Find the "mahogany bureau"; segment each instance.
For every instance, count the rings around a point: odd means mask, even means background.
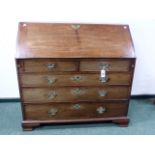
[[[129,104],[132,82],[135,65],[135,57],[133,44],[128,25],[113,25],[91,24],[67,24],[45,23],[27,23],[21,22],[19,25],[17,43],[17,47],[16,62],[17,68],[22,111],[23,117],[22,126],[24,130],[30,130],[42,124],[72,123],[89,122],[98,122],[111,121],[120,125],[121,126],[127,126],[129,121],[127,116]]]

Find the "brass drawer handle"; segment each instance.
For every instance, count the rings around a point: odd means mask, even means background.
[[[56,77],[51,76],[47,76],[46,78],[48,82],[49,85],[55,83],[57,79],[56,78]]]
[[[73,104],[75,105],[71,106],[71,109],[78,110],[82,108],[83,107],[79,104]]]
[[[57,94],[54,90],[53,92],[49,92],[48,95],[48,99],[50,100],[54,99],[57,95]]]
[[[71,80],[76,82],[80,82],[82,80],[82,76],[78,75],[76,75],[72,77],[71,76]]]
[[[107,75],[103,77],[102,78],[101,76],[99,80],[103,83],[105,83],[109,81],[109,77]]]
[[[58,111],[59,110],[55,108],[51,108],[48,112],[49,115],[51,116],[55,116]]]
[[[73,89],[71,90],[71,94],[77,96],[85,94],[85,91],[78,88]]]
[[[80,28],[80,24],[72,24],[71,27],[75,30],[81,29]]]
[[[56,66],[56,64],[54,63],[48,63],[47,66],[48,69],[50,70],[55,68]]]
[[[100,69],[108,70],[109,67],[111,65],[107,63],[101,63],[100,65]]]
[[[107,96],[107,91],[103,90],[99,91],[99,93],[100,97],[104,97]]]
[[[101,106],[96,109],[96,110],[98,114],[102,114],[106,112],[106,108]]]

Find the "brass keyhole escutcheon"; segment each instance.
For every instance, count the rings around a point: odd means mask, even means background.
[[[56,64],[54,63],[48,63],[47,66],[48,69],[50,70],[55,68],[56,66]]]
[[[71,27],[75,30],[79,30],[80,28],[80,24],[72,24]]]

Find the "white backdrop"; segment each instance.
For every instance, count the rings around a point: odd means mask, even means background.
[[[129,24],[134,42],[137,59],[135,74],[133,85],[132,94],[136,95],[141,94],[155,94],[155,68],[154,70],[155,62],[155,12],[153,0],[106,0],[56,0],[16,0],[12,1],[8,0],[0,0],[0,98],[14,98],[19,97],[15,66],[14,58],[16,49],[16,41],[17,25],[19,21],[60,22],[101,23],[116,23]]]

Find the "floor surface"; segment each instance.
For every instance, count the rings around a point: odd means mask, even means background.
[[[22,131],[21,124],[21,118],[20,103],[18,102],[10,102],[0,103],[0,134],[3,135],[27,135],[25,134],[32,135],[150,135],[155,134],[155,105],[152,104],[152,99],[132,99],[130,103],[130,106],[128,115],[130,119],[130,122],[128,127],[119,127],[118,125],[111,123],[99,123],[87,124],[65,125],[49,125],[43,126],[36,128],[32,131]]]

